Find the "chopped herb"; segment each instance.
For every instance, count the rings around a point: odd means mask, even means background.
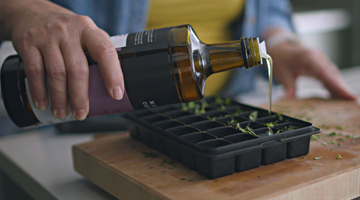
[[[336,129],[340,130],[344,130],[346,128],[343,126],[336,126]]]
[[[333,140],[328,143],[332,144],[338,144]]]
[[[340,138],[336,139],[340,142],[344,142],[346,140],[342,138]]]
[[[133,149],[136,149],[136,146],[134,145],[133,144],[131,148]]]
[[[276,121],[274,122],[270,122],[263,124],[269,127],[273,127],[279,123]]]
[[[187,181],[192,182],[194,181],[194,179],[190,179]]]
[[[318,135],[312,135],[310,139],[312,141],[318,141],[318,140],[320,136]]]
[[[218,109],[219,110],[225,110],[226,108],[226,106],[225,105],[221,105]]]
[[[231,106],[231,102],[232,102],[230,98],[226,98],[224,103],[226,103],[224,104],[228,107]]]
[[[311,121],[313,119],[311,117],[307,117],[306,119],[307,121]]]
[[[151,157],[152,158],[157,158],[158,157],[158,153],[147,152],[143,152],[145,158]]]
[[[278,130],[275,134],[281,133],[280,132],[280,130]]]
[[[210,121],[215,121],[216,119],[216,117],[213,117],[207,116],[207,119]]]
[[[339,153],[338,156],[337,155],[336,159],[342,159],[342,157]]]
[[[232,117],[230,121],[227,121],[227,125],[229,126],[237,123],[239,122],[233,118]]]
[[[332,151],[332,149],[329,150]]]
[[[194,102],[189,102],[187,105],[188,110],[193,110],[199,105]]]
[[[356,135],[351,135],[353,136],[347,135],[346,137],[350,136],[349,137],[349,138],[354,139],[359,139],[360,137],[360,136]]]
[[[325,126],[327,125],[323,124],[322,123],[321,128],[329,129],[331,127],[329,126]]]
[[[155,167],[149,167],[149,169],[153,169]]]
[[[306,157],[302,157],[302,159],[306,159]]]
[[[334,132],[330,132],[332,133],[328,134],[328,136],[334,136],[338,135]]]
[[[276,114],[278,117],[281,122],[283,119],[283,117],[280,113],[276,113]]]
[[[163,163],[170,164],[168,165],[173,165],[177,163],[177,161],[170,159],[169,159],[165,157],[162,162]]]
[[[315,157],[312,159],[317,160],[318,160],[322,159],[321,155],[320,157]]]
[[[184,111],[188,111],[189,109],[186,103],[182,103],[181,106],[181,110]]]
[[[238,107],[237,107],[234,113],[234,115],[238,115],[244,112],[243,110],[242,110]]]
[[[188,180],[185,178],[180,178],[180,180]]]
[[[321,143],[322,145],[327,146],[327,144],[328,143],[325,142]]]
[[[254,111],[250,113],[249,116],[250,121],[255,121],[257,119],[258,115],[258,111]]]
[[[237,123],[235,128],[243,132],[243,133],[247,133],[254,136],[259,137],[259,136],[254,133],[252,129],[249,125],[250,125],[250,123],[244,128],[241,127],[239,123]]]
[[[341,146],[343,144],[339,143],[338,142],[338,146]]]
[[[346,135],[347,138],[351,138],[351,136],[350,135]]]
[[[216,179],[213,181],[217,182],[220,180]]]
[[[287,127],[286,125],[283,129],[280,130],[283,131],[289,131],[294,130],[299,128],[297,126],[293,126],[291,125]]]
[[[215,96],[215,103],[222,104],[224,101],[220,96]]]

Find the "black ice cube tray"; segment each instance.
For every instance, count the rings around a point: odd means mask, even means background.
[[[310,123],[277,113],[269,114],[267,110],[239,103],[226,99],[212,97],[200,101],[183,104],[170,105],[125,113],[125,117],[128,121],[128,127],[131,137],[141,141],[151,147],[188,167],[209,178],[215,178],[246,170],[292,158],[309,154],[310,136],[321,131]],[[269,136],[269,127],[274,134]],[[246,130],[252,130],[251,134]]]

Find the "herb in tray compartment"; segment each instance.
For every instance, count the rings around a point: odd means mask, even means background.
[[[258,111],[254,111],[250,113],[249,116],[250,121],[255,121],[257,119],[258,115]]]
[[[243,132],[243,133],[247,133],[254,136],[259,137],[258,135],[254,133],[254,131],[250,127],[249,125],[251,124],[249,124],[244,128],[241,127],[239,123],[238,122],[235,128]]]
[[[278,117],[281,122],[283,119],[283,117],[280,113],[276,113],[276,114]]]
[[[281,130],[282,132],[294,130],[299,128],[300,127],[289,125],[291,126],[286,126],[282,129]]]
[[[227,105],[227,107],[231,106],[231,99],[230,98],[226,98],[224,103],[226,107]]]
[[[276,121],[274,122],[270,122],[263,124],[271,128],[271,127],[275,127],[273,126],[278,124],[278,122]]]
[[[242,110],[238,107],[237,107],[233,115],[238,115],[244,112],[243,110]]]
[[[239,122],[233,118],[232,117],[230,121],[227,121],[227,125],[230,126]]]

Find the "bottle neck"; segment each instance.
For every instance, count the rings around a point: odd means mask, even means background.
[[[205,68],[206,78],[212,74],[229,70],[236,68],[242,67],[249,68],[262,64],[261,57],[259,49],[259,43],[257,38],[242,38],[238,41],[235,41],[223,43],[213,44],[204,44],[204,53],[206,63]]]

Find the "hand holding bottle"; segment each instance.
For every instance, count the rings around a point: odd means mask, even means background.
[[[268,51],[272,58],[274,63],[274,78],[283,84],[286,90],[286,95],[294,98],[296,90],[295,83],[296,78],[301,75],[313,77],[321,81],[331,94],[333,97],[351,100],[355,100],[359,97],[351,91],[342,77],[338,69],[322,52],[306,48],[300,45],[289,42],[284,42],[272,48]],[[270,33],[274,34],[278,33],[278,30],[274,31],[270,31]]]
[[[90,18],[78,15],[66,9],[48,1],[36,0],[0,0],[0,38],[12,40],[15,48],[24,62],[25,70],[29,83],[30,91],[32,95],[33,101],[37,108],[43,110],[47,108],[50,100],[52,111],[55,117],[60,119],[65,117],[69,111],[67,106],[69,101],[72,114],[76,119],[81,120],[85,119],[89,111],[88,88],[89,69],[84,51],[88,51],[94,61],[98,63],[107,90],[111,97],[118,100],[122,98],[124,90],[123,76],[116,51],[106,32],[98,28]],[[49,100],[46,87],[46,77],[48,84]]]

